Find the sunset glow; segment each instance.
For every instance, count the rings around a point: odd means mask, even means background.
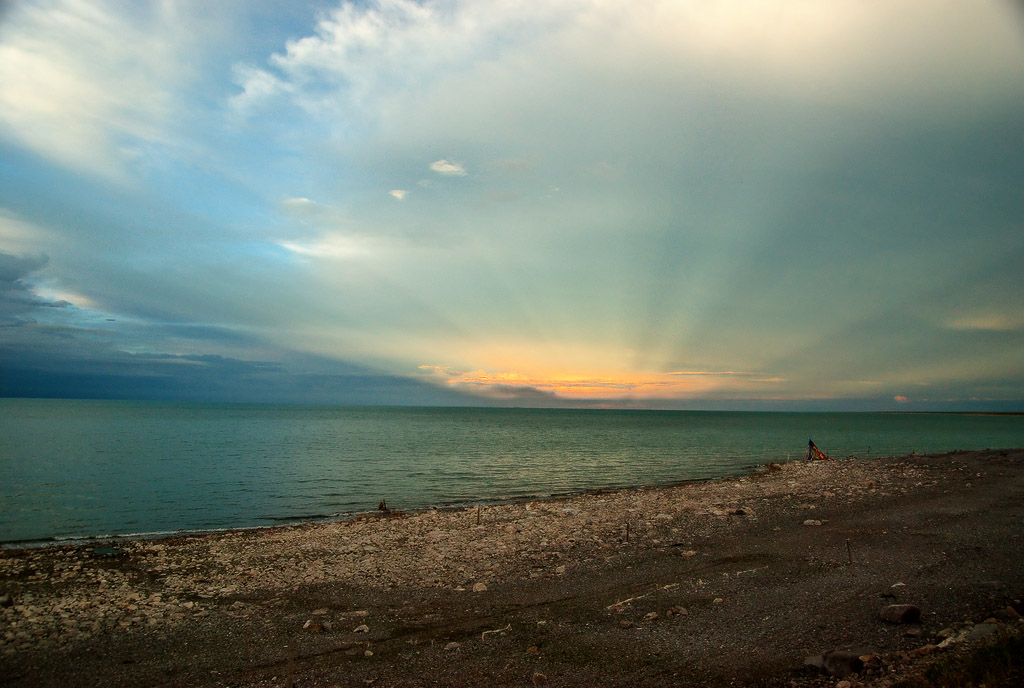
[[[23,0],[3,8],[0,40],[0,394],[375,404],[614,406],[699,409],[1024,409],[1024,140],[1024,46],[1021,8],[999,0],[815,4],[795,0],[676,2],[353,0],[133,3],[110,0]]]

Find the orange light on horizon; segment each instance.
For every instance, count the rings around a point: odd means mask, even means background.
[[[615,400],[688,398],[724,389],[739,390],[783,382],[783,378],[757,375],[752,373],[733,371],[672,371],[665,373],[638,373],[529,375],[513,371],[494,372],[485,370],[457,371],[445,366],[420,365],[419,369],[431,372],[446,385],[491,398],[510,398],[530,394],[540,394],[566,400],[582,400],[605,399]]]

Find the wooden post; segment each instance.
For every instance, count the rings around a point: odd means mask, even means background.
[[[287,646],[287,656],[286,679],[285,684],[286,688],[293,688],[294,684],[294,665],[295,653],[294,644],[290,642]]]

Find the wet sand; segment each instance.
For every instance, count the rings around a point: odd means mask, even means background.
[[[854,680],[879,686],[988,632],[1018,629],[1024,585],[1024,449],[782,464],[755,475],[677,486],[455,510],[372,515],[355,521],[93,546],[0,552],[0,684],[14,686],[429,686],[756,685],[833,684],[837,681],[805,663],[831,650],[850,650],[864,665]],[[912,603],[922,611],[918,622],[893,624],[879,619],[881,607]]]

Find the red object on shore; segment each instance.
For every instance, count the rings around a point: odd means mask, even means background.
[[[813,441],[809,439],[807,453],[805,457],[806,460],[830,460],[830,457],[823,452],[815,445]]]

